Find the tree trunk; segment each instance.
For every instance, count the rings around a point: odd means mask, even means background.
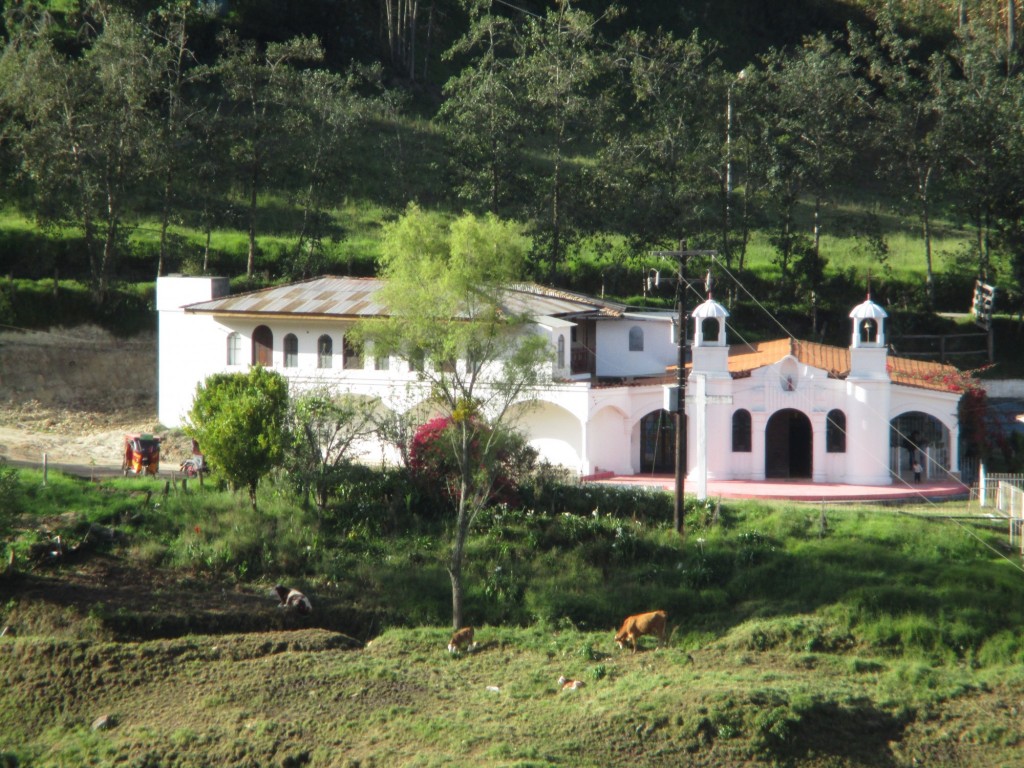
[[[561,238],[560,225],[560,172],[561,168],[560,157],[560,144],[556,149],[554,163],[554,170],[552,196],[552,236],[549,271],[549,281],[554,285],[557,266],[560,259]]]
[[[210,248],[212,232],[212,226],[207,226],[205,232],[205,241],[203,257],[203,274],[208,274]]]
[[[248,231],[247,277],[252,278],[254,273],[256,249],[256,222],[257,206],[258,168],[253,166],[250,183],[250,197]]]
[[[822,271],[820,259],[821,215],[822,200],[820,196],[816,194],[814,203],[813,222],[813,256],[814,262],[812,266],[811,285],[812,325],[812,334],[817,337],[818,328],[817,291],[819,287],[819,276]]]
[[[1015,0],[1006,0],[1006,12],[1007,16],[1006,27],[1008,70],[1011,66],[1010,62],[1016,50],[1016,32],[1015,28],[1016,22],[1016,15]]]
[[[920,206],[920,213],[925,250],[926,268],[926,299],[929,310],[934,308],[934,281],[930,221],[930,210],[929,187],[932,170],[929,166],[923,173],[918,175],[920,180],[918,186]]]
[[[170,189],[171,185],[170,180],[170,175],[169,173],[164,183],[163,198],[163,203],[161,215],[159,251],[158,258],[157,277],[163,276],[165,272],[167,246],[166,248],[167,234],[169,224],[171,204],[170,203]]]
[[[458,507],[455,534],[448,571],[450,578],[452,590],[452,621],[453,629],[460,629],[464,624],[464,612],[463,608],[464,596],[462,569],[464,557],[465,543],[468,536],[469,522],[469,512],[467,506],[468,485],[464,478],[460,482]]]

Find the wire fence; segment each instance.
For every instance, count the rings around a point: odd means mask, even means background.
[[[1010,547],[1019,547],[1022,556],[1024,556],[1024,474],[1008,473],[986,473],[984,465],[980,465],[978,475],[978,482],[972,490],[972,497],[977,498],[980,507],[985,507],[991,504],[998,513],[1007,519],[1009,540]]]

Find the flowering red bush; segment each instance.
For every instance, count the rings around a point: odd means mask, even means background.
[[[409,466],[417,483],[430,493],[441,493],[450,501],[458,494],[459,464],[456,449],[460,442],[459,425],[451,417],[436,417],[422,425],[416,432],[411,442],[409,452]],[[483,449],[482,444],[492,437],[492,427],[473,419],[469,461],[474,472],[493,472],[489,502],[514,504],[516,500],[519,483],[535,464],[536,453],[517,433],[511,433],[491,449],[495,452],[490,459],[479,454]]]
[[[420,426],[414,434],[409,450],[409,465],[416,479],[423,482],[435,484],[444,484],[450,494],[454,491],[448,486],[458,473],[458,465],[454,452],[452,441],[453,436],[446,433],[452,425],[451,419],[444,417],[436,417]]]

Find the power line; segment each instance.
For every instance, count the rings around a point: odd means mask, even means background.
[[[787,335],[791,339],[797,339],[775,315],[756,299],[739,279],[727,269],[716,256],[712,254],[711,259],[724,270],[739,288],[754,300],[758,307],[768,315]],[[960,521],[953,518],[939,518],[940,520],[952,522],[983,546],[1010,564],[1024,574],[1024,566],[1013,560],[984,540],[975,532],[969,528]],[[896,473],[892,473],[892,469],[887,462],[883,463],[876,459],[879,466],[884,466],[891,474],[895,474],[896,479],[907,488],[914,490],[923,503],[937,509],[937,503]],[[867,402],[864,404],[876,418],[884,418],[889,423],[888,414],[881,414]],[[801,393],[797,395],[806,408],[812,405],[807,394]],[[957,480],[948,469],[932,460],[934,465],[947,474],[950,479]],[[890,423],[890,428],[894,430],[900,438],[907,439],[906,435]],[[954,450],[956,446],[950,446],[950,450]],[[741,339],[743,335],[736,333]]]

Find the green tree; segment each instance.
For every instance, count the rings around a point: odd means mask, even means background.
[[[284,465],[305,499],[311,492],[321,513],[326,508],[330,495],[342,480],[346,466],[352,462],[351,450],[354,443],[375,433],[374,410],[377,402],[346,396],[335,396],[325,389],[306,393],[293,399],[289,411],[287,427],[288,441]]]
[[[296,38],[283,43],[268,43],[262,52],[254,41],[244,40],[231,33],[223,33],[220,39],[223,52],[215,68],[225,101],[225,119],[220,124],[227,131],[236,180],[246,204],[248,244],[246,275],[251,278],[255,272],[260,195],[275,182],[285,185],[289,177],[286,171],[299,155],[309,149],[287,130],[289,112],[302,107],[302,77],[295,65],[300,62],[318,62],[323,60],[323,50],[315,38]]]
[[[286,114],[285,128],[304,149],[294,157],[291,170],[295,201],[301,212],[293,262],[289,271],[293,277],[310,277],[321,272],[324,265],[324,239],[338,234],[327,210],[339,199],[343,199],[350,190],[352,152],[348,150],[357,131],[366,126],[377,111],[379,103],[370,93],[381,89],[379,68],[357,68],[343,75],[320,69],[303,71],[297,85],[295,107]]]
[[[1020,158],[1014,154],[1020,125],[1021,95],[1021,74],[1005,75],[1001,48],[994,50],[986,39],[972,35],[973,23],[948,53],[946,65],[935,77],[935,87],[940,117],[936,130],[949,158],[948,184],[950,198],[957,200],[959,210],[967,216],[974,230],[978,275],[991,279],[992,240],[1003,202],[1019,195],[1021,176]]]
[[[598,21],[592,15],[572,8],[568,0],[558,0],[555,8],[549,9],[545,17],[529,17],[514,41],[515,49],[512,76],[524,93],[522,103],[533,148],[544,160],[530,175],[536,181],[530,195],[530,214],[535,224],[535,247],[543,251],[548,263],[546,271],[549,280],[553,279],[583,214],[587,198],[583,157],[594,148],[602,114],[599,84],[609,65],[607,52],[597,31]]]
[[[445,102],[438,113],[451,147],[448,163],[457,195],[473,208],[505,216],[522,204],[525,182],[521,159],[525,129],[521,102],[525,96],[513,73],[512,43],[515,32],[511,21],[491,12],[491,4],[482,0],[472,6],[469,31],[444,55],[450,61],[469,55],[470,60],[463,70],[448,80],[444,87]]]
[[[247,488],[252,506],[256,509],[256,493],[259,481],[281,462],[285,445],[285,426],[289,402],[287,381],[278,373],[256,366],[247,373],[227,374],[214,374],[197,386],[196,395],[185,425],[185,433],[197,440],[210,464],[225,476],[235,489]]]
[[[197,128],[208,116],[195,92],[209,76],[209,69],[198,65],[195,53],[191,50],[188,32],[189,24],[197,15],[194,4],[184,0],[172,0],[150,14],[150,32],[154,39],[154,64],[158,78],[155,89],[156,111],[153,130],[145,152],[160,198],[160,232],[157,276],[163,275],[168,258],[169,228],[183,201],[201,193],[197,191],[198,184],[191,183],[193,175],[186,170],[195,168]]]
[[[850,55],[835,41],[819,35],[809,39],[796,51],[772,51],[763,58],[763,67],[756,79],[758,102],[756,106],[764,150],[769,158],[765,168],[776,205],[777,234],[774,238],[785,283],[797,276],[812,298],[812,328],[817,331],[815,297],[824,276],[824,262],[821,252],[824,206],[834,201],[837,184],[849,181],[852,162],[856,155],[856,128],[864,111],[865,87]],[[797,204],[806,196],[813,206],[810,238],[798,229],[795,218]]]
[[[149,42],[142,28],[126,14],[114,8],[97,18],[98,32],[91,24],[82,29],[84,47],[81,55],[67,54],[56,45],[53,26],[47,16],[26,19],[15,31],[15,38],[6,46],[0,64],[0,98],[12,110],[16,125],[12,130],[21,162],[22,179],[30,190],[28,203],[37,219],[46,224],[72,224],[81,230],[89,260],[93,293],[98,301],[103,301],[129,230],[146,173],[142,148],[153,127],[147,106],[155,81]]]
[[[932,87],[935,68],[921,63],[915,55],[919,41],[903,37],[884,16],[875,41],[860,33],[851,34],[851,43],[855,54],[867,62],[866,73],[869,82],[876,87],[876,96],[872,103],[872,130],[866,143],[877,155],[879,162],[876,173],[886,185],[888,192],[917,214],[921,229],[925,266],[926,301],[930,309],[934,303],[934,268],[932,248],[932,224],[939,188],[946,165],[946,156],[937,127],[941,112]]]
[[[724,162],[720,162],[721,147],[726,136],[724,96],[717,64],[709,61],[709,51],[696,35],[682,41],[662,32],[652,36],[633,31],[621,39],[616,56],[623,93],[611,100],[626,107],[617,119],[609,121],[614,127],[598,156],[616,203],[610,207],[626,214],[618,225],[646,243],[665,240],[674,241],[687,233],[695,235],[709,229],[717,218],[717,196],[724,181]]]
[[[421,388],[429,391],[433,404],[454,426],[446,431],[457,467],[453,497],[455,522],[448,568],[452,589],[453,627],[462,626],[464,593],[463,572],[466,541],[476,515],[489,501],[510,425],[507,417],[512,404],[530,397],[532,388],[540,381],[542,365],[552,354],[545,339],[528,331],[530,319],[509,304],[506,291],[521,275],[530,245],[518,226],[490,214],[482,218],[467,214],[448,224],[439,215],[428,213],[413,205],[384,232],[381,271],[385,284],[380,296],[388,312],[387,319],[366,321],[359,330],[374,343],[376,353],[399,353],[423,363],[414,365]]]

